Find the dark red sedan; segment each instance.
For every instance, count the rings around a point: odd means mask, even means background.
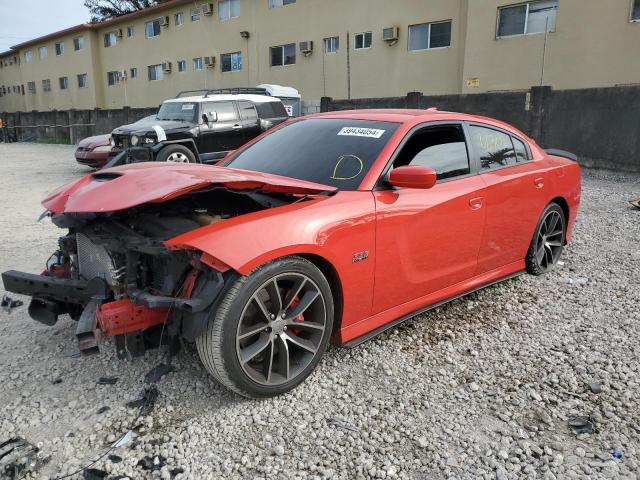
[[[332,337],[336,344],[355,345],[423,311],[524,272],[537,276],[553,269],[571,237],[581,195],[580,169],[573,154],[543,149],[519,130],[493,119],[433,110],[370,110],[326,113],[290,120],[240,148],[218,165],[138,163],[92,173],[56,191],[43,202],[57,227],[68,229],[42,275],[11,271],[2,274],[6,290],[33,296],[29,314],[41,322],[52,326],[64,312],[79,320],[76,333],[82,353],[98,352],[100,339],[113,337],[119,356],[142,355],[147,347],[195,341],[205,367],[219,382],[247,397],[267,397],[291,390],[314,370]]]
[[[75,152],[75,156],[77,163],[97,169],[101,168],[114,156],[119,152],[112,149],[110,134],[88,137],[80,141]]]

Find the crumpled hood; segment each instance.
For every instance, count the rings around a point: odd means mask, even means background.
[[[153,116],[146,117],[132,124],[124,125],[114,129],[112,133],[117,135],[122,134],[127,135],[134,134],[143,135],[147,133],[153,133],[154,131],[153,126],[159,126],[164,130],[169,132],[173,131],[186,130],[193,128],[195,124],[184,121],[164,120],[158,120],[155,115]]]
[[[217,185],[233,190],[259,190],[266,192],[293,194],[314,194],[336,191],[335,187],[269,174],[216,166],[189,164],[177,164],[152,162],[134,164],[103,170],[89,174],[78,180],[56,190],[43,200],[42,205],[53,213],[92,213],[120,211],[147,203],[160,203],[194,191]]]

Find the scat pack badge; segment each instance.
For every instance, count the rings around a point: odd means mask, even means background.
[[[352,259],[352,263],[357,263],[361,262],[365,260],[369,257],[369,251],[361,251],[363,252],[358,252],[354,254]]]

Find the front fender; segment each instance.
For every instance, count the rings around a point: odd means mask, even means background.
[[[165,245],[171,249],[195,249],[207,254],[243,275],[247,274],[257,267],[277,258],[297,254],[308,254],[322,257],[334,267],[342,283],[344,300],[343,325],[369,316],[371,312],[373,285],[375,269],[375,207],[372,192],[355,191],[351,192],[340,192],[330,197],[323,197],[243,215],[195,230],[169,240]]]

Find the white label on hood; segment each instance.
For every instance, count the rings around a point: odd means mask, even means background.
[[[354,127],[344,127],[339,131],[338,136],[354,136],[361,137],[374,138],[379,139],[385,132],[385,130],[377,129],[366,128]]]
[[[166,140],[167,139],[166,134],[164,130],[161,126],[155,125],[157,126],[153,126],[153,128],[155,131],[157,135],[157,138],[158,142],[161,142]]]

